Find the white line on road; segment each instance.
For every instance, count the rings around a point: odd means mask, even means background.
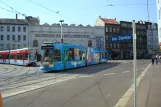
[[[45,87],[58,83],[69,80],[73,79],[77,77],[77,74],[76,76],[66,77],[68,78],[58,79],[56,82],[55,80],[45,81],[41,83],[37,84],[34,84],[37,86],[31,85],[33,86],[27,86],[19,87],[13,90],[4,91],[4,93],[2,90],[2,97],[5,98],[13,96],[27,92],[31,91]]]
[[[114,107],[125,107],[127,103],[133,94],[134,90],[133,87],[134,89],[134,85],[132,85],[123,96],[119,101]],[[137,79],[136,84],[136,86],[137,88],[142,79],[145,75],[145,74],[148,70],[151,65],[151,62],[146,68]]]
[[[123,71],[125,72],[121,72],[124,73],[131,72],[129,71]]]
[[[77,76],[80,77],[93,77],[89,75],[84,75],[82,76]]]
[[[113,75],[117,73],[109,73],[107,74],[103,74],[106,75]]]
[[[144,69],[146,68],[142,68],[140,69]]]

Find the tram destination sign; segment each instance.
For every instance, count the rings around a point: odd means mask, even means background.
[[[53,49],[55,47],[51,46],[41,46],[41,49]]]
[[[133,39],[133,38],[132,34],[120,34],[122,35],[111,36],[110,38],[110,42],[126,42],[134,40]]]

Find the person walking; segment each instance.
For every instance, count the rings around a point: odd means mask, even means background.
[[[159,56],[160,55],[156,54],[156,64],[158,65]]]
[[[155,57],[156,56],[152,55],[152,64],[154,64]]]

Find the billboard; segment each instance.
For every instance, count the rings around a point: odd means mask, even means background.
[[[122,35],[110,36],[110,42],[128,42],[133,40],[133,38],[132,34],[120,34]]]

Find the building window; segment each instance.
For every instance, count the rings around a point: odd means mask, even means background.
[[[18,32],[22,31],[21,30],[21,27],[18,27]]]
[[[12,32],[15,32],[15,27],[13,25],[12,30]]]
[[[112,32],[112,28],[110,28],[110,32]]]
[[[38,40],[33,40],[33,47],[38,47]]]
[[[15,44],[12,44],[12,48],[15,49]]]
[[[106,44],[106,48],[110,47],[108,46],[110,45]]]
[[[116,44],[114,42],[113,47],[116,48]]]
[[[119,33],[119,28],[117,28],[117,33]]]
[[[108,30],[108,27],[106,27],[106,32],[110,32]]]
[[[7,44],[7,49],[10,49],[10,44]]]
[[[7,40],[10,40],[10,35],[7,35]]]
[[[23,32],[26,32],[26,27],[23,27]]]
[[[19,34],[18,36],[18,40],[20,41],[21,40],[21,36]]]
[[[24,42],[26,39],[26,35],[24,35],[23,38]]]
[[[110,48],[112,48],[112,43],[110,43]]]
[[[26,44],[23,44],[23,48],[26,48]]]
[[[12,40],[15,40],[15,35],[12,35]]]
[[[3,40],[3,35],[1,35],[1,40]]]
[[[20,49],[20,44],[18,44],[18,49]]]
[[[120,48],[119,42],[117,45],[118,48]]]
[[[116,28],[113,28],[113,32],[116,32]]]
[[[4,48],[4,45],[2,43],[0,46],[1,46],[1,50],[5,49]]]
[[[10,31],[10,26],[7,26],[7,31]]]
[[[3,31],[4,30],[2,25],[1,27],[1,31]]]

